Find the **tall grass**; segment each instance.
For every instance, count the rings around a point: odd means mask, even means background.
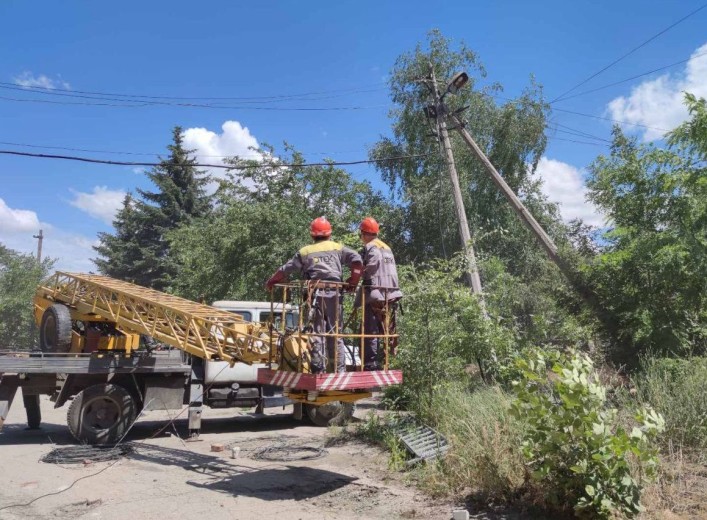
[[[450,444],[450,449],[445,459],[437,463],[421,468],[421,485],[434,495],[444,495],[468,491],[489,498],[508,498],[520,488],[524,479],[523,460],[521,451],[522,425],[509,414],[510,397],[497,387],[484,387],[471,392],[461,385],[447,385],[438,387],[431,400],[427,415],[434,427],[447,438]]]
[[[707,358],[694,358],[692,359],[649,359],[644,361],[641,372],[632,379],[636,390],[636,398],[651,405],[665,417],[666,429],[662,436],[664,447],[670,444],[673,449],[679,448],[700,453],[707,449]]]

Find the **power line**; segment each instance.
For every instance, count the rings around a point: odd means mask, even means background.
[[[580,87],[632,54],[682,22],[694,15],[706,7],[707,7],[706,3],[680,19],[643,42],[639,45],[591,75],[560,95],[554,99],[549,103],[554,103],[561,99],[566,95]]]
[[[552,110],[581,116],[591,118],[603,120],[621,124],[631,125],[641,127],[643,128],[656,130],[664,132],[668,132],[669,130],[661,128],[626,121],[620,120],[589,114],[553,107]]]
[[[220,100],[233,101],[258,100],[280,100],[326,94],[369,92],[380,90],[384,82],[380,82],[347,89],[340,89],[324,91],[319,91],[296,94],[290,94],[270,96],[225,97],[188,97],[157,95],[127,94],[96,91],[88,91],[54,87],[26,86],[16,83],[0,82],[0,86],[4,86],[18,88],[35,92],[51,91],[52,92],[62,92],[103,96],[150,99],[183,100],[209,100],[216,101]]]
[[[232,170],[242,170],[255,169],[265,167],[302,167],[325,166],[343,166],[392,162],[413,159],[423,158],[432,154],[418,154],[411,155],[352,161],[335,161],[312,163],[281,163],[277,162],[271,163],[262,163],[243,165],[205,164],[192,164],[192,166],[200,168],[212,168]],[[27,157],[74,161],[98,164],[125,166],[138,166],[151,167],[160,166],[160,163],[148,162],[139,162],[115,161],[75,156],[33,153],[10,150],[0,150],[0,154]]]
[[[549,137],[551,138],[547,138],[551,141],[556,141],[556,140],[569,142],[581,144],[592,145],[596,146],[605,147],[609,146],[608,144],[597,142],[582,141],[578,140],[569,139],[558,137]]]
[[[356,106],[326,107],[283,107],[279,106],[275,107],[267,106],[236,106],[170,102],[146,101],[135,102],[131,104],[119,103],[98,103],[84,102],[62,101],[28,98],[17,98],[0,96],[0,100],[8,101],[65,105],[100,106],[127,108],[138,108],[148,106],[174,106],[192,108],[201,108],[235,110],[283,111],[311,111],[315,112],[324,111],[349,111],[368,110],[384,108],[388,105]],[[109,98],[93,98],[89,97],[88,99],[103,101],[127,101],[125,100],[116,100]],[[85,96],[68,96],[71,97],[87,97]]]
[[[0,145],[16,146],[39,149],[46,149],[70,151],[77,152],[100,153],[119,155],[142,156],[153,156],[158,157],[166,154],[165,152],[159,153],[149,152],[134,152],[110,150],[89,149],[81,148],[46,145],[40,145],[12,142],[0,141]],[[320,155],[324,156],[331,155],[353,153],[357,153],[361,150],[344,150],[342,151],[316,152],[307,152],[297,151],[303,155]],[[193,155],[199,158],[230,158],[236,154],[226,155],[210,155],[195,153]],[[246,156],[244,159],[248,159]]]
[[[79,91],[74,91],[63,89],[55,89],[48,91],[43,88],[35,87],[26,87],[4,83],[0,82],[0,89],[10,90],[51,96],[75,98],[102,101],[111,101],[125,103],[133,103],[137,106],[152,105],[209,107],[223,107],[223,104],[203,103],[193,103],[183,99],[180,103],[172,99],[161,99],[150,96],[144,99],[137,96],[129,96],[125,99],[118,97],[110,97],[110,95],[88,95]],[[321,97],[287,97],[268,99],[269,98],[257,99],[242,99],[238,101],[239,103],[252,104],[269,104],[275,102],[300,101],[307,102],[342,97],[348,94],[340,94]],[[376,90],[359,90],[359,92],[371,92]]]
[[[604,142],[611,143],[611,140],[577,129],[558,123],[553,123],[555,126],[546,125],[546,128],[553,131],[595,140]]]
[[[550,104],[571,99],[608,88],[637,79],[638,78],[645,76],[680,65],[690,61],[690,60],[698,58],[703,56],[707,56],[707,52],[705,52],[677,62],[661,67],[615,82],[599,87],[578,93],[571,96],[567,96],[552,102]]]
[[[570,110],[552,107],[552,110],[585,117],[609,121],[622,124],[636,126],[660,131],[667,132],[670,130],[665,129],[622,120],[618,120]],[[487,94],[492,97],[512,102],[518,102],[518,99],[510,98],[496,94]]]

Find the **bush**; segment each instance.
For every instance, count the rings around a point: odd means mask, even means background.
[[[657,451],[653,441],[664,426],[664,418],[651,409],[645,408],[635,414],[636,426],[629,432],[617,423],[617,411],[607,407],[605,387],[598,383],[593,363],[588,356],[572,352],[568,354],[553,353],[547,354],[538,350],[526,359],[519,358],[516,363],[522,377],[513,384],[517,395],[512,407],[514,415],[528,422],[524,431],[523,452],[529,470],[528,481],[530,489],[536,491],[543,506],[559,509],[573,508],[576,514],[607,518],[617,513],[632,516],[641,511],[640,496],[643,484],[655,478],[658,464]]]
[[[670,442],[676,447],[703,450],[707,449],[707,358],[694,358],[690,359],[648,359],[643,362],[641,371],[633,380],[636,388],[637,398],[642,402],[648,403],[665,417],[666,433],[663,437],[665,443]]]

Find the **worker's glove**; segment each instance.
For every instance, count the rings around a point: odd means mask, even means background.
[[[282,281],[285,277],[282,271],[278,271],[265,283],[265,289],[269,292],[273,290],[274,285]]]
[[[351,266],[351,275],[346,281],[345,291],[352,293],[356,290],[360,279],[362,275],[363,267],[362,262],[354,262]]]
[[[344,290],[349,293],[353,293],[356,291],[358,284],[358,277],[354,278],[354,276],[350,276],[345,282]]]

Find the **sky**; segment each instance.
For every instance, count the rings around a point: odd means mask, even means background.
[[[703,1],[509,1],[387,2],[362,0],[334,2],[191,2],[181,1],[65,2],[6,0],[0,5],[0,150],[71,155],[126,161],[155,161],[169,143],[173,126],[183,126],[187,146],[196,149],[200,162],[219,162],[221,156],[250,154],[249,148],[268,142],[280,150],[285,141],[293,145],[312,163],[326,157],[342,162],[363,159],[380,136],[390,135],[388,73],[399,55],[412,50],[434,28],[477,52],[488,73],[487,82],[499,82],[509,97],[518,95],[534,76],[550,101],[703,5]],[[586,167],[600,154],[606,153],[613,119],[626,122],[623,128],[643,141],[656,141],[688,116],[682,104],[684,90],[707,98],[707,7],[674,26],[553,105],[548,148],[538,167],[548,198],[561,204],[563,219],[578,217],[601,227],[605,218],[585,200]],[[35,235],[41,227],[45,236],[43,254],[57,259],[57,269],[90,272],[98,232],[111,232],[111,221],[127,192],[150,187],[141,168],[0,155],[0,243],[23,252],[36,251]],[[352,174],[385,190],[373,165],[350,167]],[[135,103],[131,96],[188,98],[159,104]],[[98,102],[90,92],[111,93]]]

